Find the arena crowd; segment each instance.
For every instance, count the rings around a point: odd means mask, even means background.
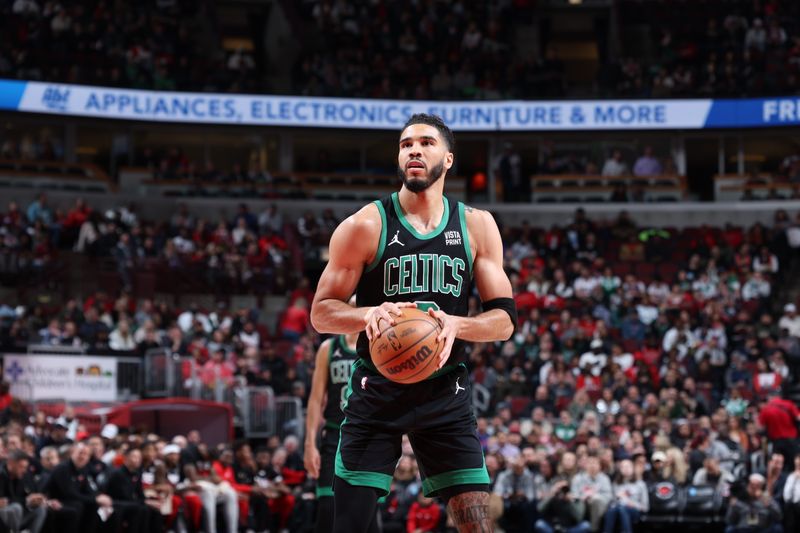
[[[618,61],[604,62],[608,41],[614,38],[598,23],[595,39],[600,59],[594,83],[581,89],[567,84],[564,63],[559,57],[568,44],[558,42],[548,23],[540,26],[538,46],[531,52],[520,53],[516,35],[528,31],[536,19],[536,2],[525,0],[495,0],[409,3],[380,1],[358,4],[341,0],[311,0],[289,4],[289,18],[310,37],[296,41],[300,49],[291,78],[291,94],[377,98],[454,99],[548,98],[580,91],[581,96],[681,97],[789,94],[800,90],[800,14],[793,0],[769,0],[749,2],[707,1],[688,18],[668,0],[646,2],[622,1],[620,24],[631,36],[642,27],[641,36],[626,39]],[[8,0],[0,3],[0,77],[135,88],[250,93],[271,92],[264,59],[243,49],[225,50],[218,33],[205,22],[214,16],[214,3],[174,1],[135,4],[96,0],[71,4],[38,0]]]
[[[505,344],[473,346],[470,361],[480,433],[495,496],[493,513],[505,531],[547,531],[557,527],[612,531],[615,524],[624,531],[641,516],[657,516],[654,486],[709,486],[725,505],[707,513],[735,525],[756,511],[764,527],[785,523],[791,532],[800,492],[795,490],[796,433],[781,420],[781,409],[794,409],[774,398],[796,384],[800,359],[800,319],[795,302],[781,299],[797,254],[796,226],[786,211],[777,211],[770,226],[677,229],[640,227],[624,212],[612,221],[592,220],[580,209],[565,225],[551,228],[503,227],[507,267],[514,285],[520,320],[515,336]],[[307,400],[318,337],[309,327],[308,308],[314,293],[308,280],[300,277],[281,289],[288,296],[285,310],[275,325],[265,324],[254,309],[175,307],[161,301],[137,300],[127,291],[114,296],[101,292],[70,300],[62,307],[2,305],[1,343],[5,350],[22,348],[29,343],[84,346],[100,351],[143,352],[160,346],[193,358],[209,386],[220,375],[227,384],[271,385],[275,392]],[[208,232],[185,211],[153,225],[164,238],[152,251],[153,259],[166,261],[189,258],[188,245],[202,250],[214,235],[261,231],[311,247],[325,241],[326,226],[309,213],[293,225],[272,207],[260,216],[246,212]],[[420,479],[410,447],[406,444],[392,491],[382,509],[385,531],[402,531],[412,522],[421,530],[439,531],[447,521],[440,507],[420,494]],[[303,515],[287,502],[303,506],[308,488],[296,444],[289,439],[282,478],[295,480],[284,492],[269,491],[267,510],[285,525]],[[22,438],[30,465],[41,456],[40,436],[60,429],[17,400],[3,412],[5,438]],[[85,252],[120,258],[121,245],[136,250],[132,236],[150,232],[134,213],[118,210],[104,248],[87,246]],[[127,461],[126,448],[156,443],[145,455],[157,455],[163,443],[155,436],[129,436],[123,432],[104,444],[117,447],[118,453],[105,456],[108,464]],[[45,197],[24,208],[10,208],[3,221],[32,219],[44,235],[55,235],[39,214],[47,206]],[[230,461],[230,453],[211,448],[203,462]],[[277,453],[280,443],[271,438],[268,452]],[[239,515],[243,527],[256,514]],[[274,456],[261,455],[261,465],[271,464]],[[81,223],[72,246],[80,243]],[[29,425],[43,425],[31,436]],[[83,452],[61,450],[64,457]],[[245,453],[237,445],[233,459]]]

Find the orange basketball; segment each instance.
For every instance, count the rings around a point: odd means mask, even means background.
[[[381,336],[373,338],[370,344],[370,352],[373,363],[381,374],[387,378],[398,383],[409,384],[424,380],[436,371],[438,358],[445,344],[436,341],[441,329],[437,320],[426,312],[416,308],[404,308],[402,316],[395,317],[395,325],[393,326],[380,322]]]

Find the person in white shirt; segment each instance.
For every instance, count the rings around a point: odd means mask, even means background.
[[[112,350],[121,351],[130,351],[136,349],[136,343],[133,335],[131,331],[129,322],[125,319],[120,319],[115,329],[109,334],[109,346]]]
[[[598,376],[600,372],[606,365],[608,356],[605,353],[602,339],[594,339],[590,345],[591,350],[582,354],[579,360],[579,368],[582,369],[588,367],[591,371],[593,375]]]
[[[670,289],[669,285],[656,275],[654,279],[647,288],[647,293],[653,302],[657,304],[664,302],[670,293]]]
[[[602,170],[602,175],[609,177],[616,177],[629,174],[629,171],[627,165],[623,159],[622,152],[617,149],[613,151],[612,155],[604,164]]]
[[[646,513],[649,509],[649,499],[647,485],[640,479],[636,480],[633,463],[630,459],[621,460],[618,466],[619,470],[617,477],[613,485],[614,499],[605,516],[603,532],[610,533],[615,530],[615,524],[619,522],[622,533],[632,533],[633,527],[639,519],[641,513]]]
[[[659,315],[659,311],[657,306],[655,306],[648,296],[645,296],[640,303],[636,304],[636,309],[637,315],[640,321],[647,326],[655,322]]]
[[[784,306],[784,314],[779,321],[779,328],[788,330],[789,334],[794,337],[800,337],[800,315],[797,314],[797,309],[796,305],[792,303],[789,303]]]
[[[794,457],[794,470],[788,475],[783,488],[783,498],[784,504],[783,509],[785,517],[785,531],[797,531],[800,526],[800,453]]]
[[[771,291],[770,283],[764,279],[763,275],[759,272],[754,272],[743,286],[741,292],[743,301],[748,301],[763,298],[769,298]]]
[[[572,287],[566,279],[565,275],[562,269],[558,269],[554,271],[554,278],[553,287],[555,295],[561,298],[568,299],[573,297],[574,291]]]
[[[752,266],[753,272],[770,273],[777,273],[779,270],[779,262],[777,256],[771,252],[765,245],[760,250],[758,255],[753,258]]]
[[[576,298],[585,299],[590,297],[599,283],[599,280],[597,276],[592,275],[588,268],[582,268],[580,276],[576,278],[573,284]]]
[[[681,361],[687,354],[689,349],[697,346],[697,339],[689,327],[689,320],[688,316],[685,312],[681,314],[680,322],[666,332],[662,341],[662,348],[666,353],[675,348],[678,350],[678,357]]]

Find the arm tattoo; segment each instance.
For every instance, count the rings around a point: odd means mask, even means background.
[[[448,510],[459,532],[460,533],[492,533],[492,528],[488,508],[489,494],[484,492],[467,492],[458,495],[451,498],[448,505]]]

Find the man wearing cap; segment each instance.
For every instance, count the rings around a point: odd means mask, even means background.
[[[784,314],[779,321],[779,328],[788,330],[789,334],[794,337],[800,337],[800,316],[797,312],[797,306],[793,303],[789,303],[784,306]]]
[[[793,402],[780,397],[779,393],[773,392],[770,396],[769,401],[763,405],[759,413],[758,422],[764,429],[775,453],[779,453],[786,457],[794,457],[798,435],[797,423],[800,419],[800,412]],[[784,467],[787,471],[791,470],[791,466],[787,460]]]
[[[181,448],[176,444],[168,444],[160,451],[163,457],[165,469],[165,479],[156,478],[156,483],[169,483],[173,488],[175,493],[181,500],[176,508],[181,507],[180,503],[183,503],[184,513],[187,522],[193,530],[199,530],[202,524],[202,502],[198,494],[186,480],[184,470],[180,460],[181,454]],[[178,518],[176,515],[173,520]]]
[[[54,421],[49,434],[42,442],[40,449],[46,446],[52,446],[57,449],[66,444],[71,444],[72,440],[67,437],[68,426],[66,420],[60,417]]]
[[[644,480],[649,484],[658,483],[664,481],[674,482],[674,480],[667,476],[665,470],[667,459],[666,453],[659,450],[653,453],[651,457],[651,466],[650,470],[646,471],[644,475]]]
[[[756,473],[749,476],[746,491],[746,496],[740,500],[732,497],[726,517],[726,533],[782,533],[781,521],[782,517],[781,509],[768,492],[764,491],[765,477]]]

